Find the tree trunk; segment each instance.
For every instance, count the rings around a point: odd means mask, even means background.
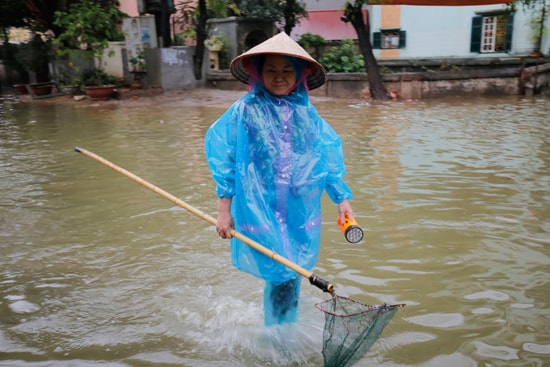
[[[207,35],[207,31],[206,27],[207,23],[207,11],[206,0],[199,0],[198,4],[199,12],[199,19],[196,28],[196,39],[197,43],[195,49],[195,53],[193,56],[194,67],[194,71],[195,79],[198,80],[202,79],[202,69],[205,47],[204,43],[205,43]]]
[[[160,29],[161,33],[160,34],[162,41],[161,47],[164,48],[170,47],[172,44],[170,28],[170,13],[168,7],[168,0],[161,0],[160,25]]]
[[[359,46],[364,59],[369,85],[370,97],[376,100],[389,100],[390,97],[383,83],[377,62],[374,56],[372,46],[370,39],[370,24],[365,24],[362,11],[362,3],[360,0],[356,6],[352,6],[349,2],[346,5],[345,16],[352,24],[357,34],[359,42]]]

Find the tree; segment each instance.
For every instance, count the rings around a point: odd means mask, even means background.
[[[547,28],[545,26],[545,21],[550,15],[550,0],[516,0],[511,6],[513,10],[519,2],[523,8],[532,12],[533,16],[531,19],[530,24],[532,31],[532,37],[531,37],[535,44],[535,49],[533,54],[537,56],[544,56],[541,48],[543,36],[548,32]]]
[[[237,13],[244,18],[259,18],[277,21],[283,19],[283,13],[282,9],[281,4],[287,1],[273,0],[240,0],[238,1],[233,1],[234,5],[233,9],[237,9]]]
[[[100,3],[93,0],[82,0],[73,3],[67,11],[55,11],[53,24],[64,31],[57,35],[55,42],[60,48],[61,54],[65,50],[81,50],[89,51],[94,57],[101,57],[103,50],[108,47],[108,41],[112,41],[120,39],[123,35],[120,30],[119,26],[125,14],[119,11],[118,6],[109,5],[105,6]]]
[[[104,56],[104,52],[109,46],[109,41],[120,39],[123,35],[118,26],[121,22],[124,15],[117,7],[109,6],[105,7],[98,3],[92,0],[82,0],[76,3],[73,3],[67,12],[61,11],[55,11],[54,25],[65,30],[54,39],[54,43],[58,46],[57,53],[60,57],[77,52],[86,56],[91,59],[95,59],[99,60],[99,66],[92,74],[93,83],[99,85],[106,83],[108,78],[102,71],[102,60]]]
[[[170,23],[171,14],[176,13],[176,8],[173,0],[142,0],[144,5],[144,12],[154,15],[157,34],[160,40],[160,47],[168,47],[172,45],[172,40],[171,36]]]
[[[291,33],[293,28],[299,23],[301,19],[307,17],[307,11],[304,3],[298,0],[282,0],[279,5],[282,10],[284,22],[284,30],[289,36]]]
[[[208,18],[206,0],[199,0],[198,5],[198,20],[196,26],[196,31],[197,43],[193,57],[194,65],[194,74],[196,79],[199,80],[202,78],[202,70],[203,58],[205,47],[204,43],[205,43],[207,36],[207,22]]]
[[[378,100],[389,100],[390,97],[383,83],[376,59],[375,58],[373,52],[372,44],[370,40],[370,24],[365,22],[362,10],[364,4],[368,4],[370,0],[355,0],[353,4],[349,1],[346,2],[345,7],[343,21],[351,23],[357,33],[360,49],[364,59],[368,79],[371,98]]]
[[[53,31],[55,35],[62,33],[64,29],[61,27],[55,24],[55,13],[58,11],[67,12],[73,4],[81,2],[81,0],[22,0],[28,10],[31,14],[36,23],[40,24],[44,30],[49,30]],[[118,0],[94,0],[93,3],[97,4],[105,9],[116,8],[118,9],[120,5]],[[14,0],[3,0],[11,3]],[[17,0],[17,2],[21,2],[21,0]]]

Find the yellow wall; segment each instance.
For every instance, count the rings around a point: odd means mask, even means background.
[[[401,28],[401,5],[385,5],[381,7],[381,29],[394,28]],[[392,49],[390,50],[384,49],[380,51],[380,58],[400,58],[400,49]]]

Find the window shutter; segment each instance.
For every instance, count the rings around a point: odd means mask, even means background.
[[[514,13],[510,13],[507,18],[506,27],[506,39],[505,48],[506,52],[510,52],[511,50],[512,43],[513,27]]]
[[[481,16],[477,16],[473,18],[472,17],[471,37],[470,52],[480,53],[481,49],[482,24],[482,18]]]
[[[381,32],[373,32],[373,46],[372,44],[373,49],[380,49],[381,47]]]
[[[401,30],[399,34],[399,48],[405,48],[406,46],[406,31],[402,30]]]

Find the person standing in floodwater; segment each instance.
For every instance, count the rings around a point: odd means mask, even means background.
[[[264,292],[264,319],[266,325],[296,322],[301,278],[293,271],[232,237],[230,230],[234,229],[309,271],[317,261],[320,248],[321,218],[321,198],[324,190],[337,206],[341,222],[346,216],[354,220],[350,201],[352,192],[344,180],[345,169],[341,139],[309,101],[308,91],[319,87],[326,82],[326,70],[299,45],[283,32],[276,35],[233,59],[230,65],[231,73],[239,80],[249,85],[249,92],[237,101],[208,129],[205,139],[206,157],[215,182],[218,199],[218,216],[216,228],[221,238],[231,238],[232,263],[236,267],[266,281]]]

